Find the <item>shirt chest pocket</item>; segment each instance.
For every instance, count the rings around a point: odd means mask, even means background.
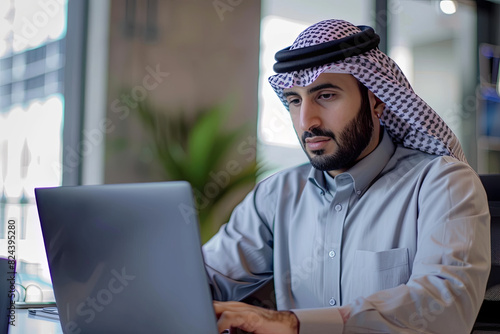
[[[353,277],[351,297],[365,296],[365,297],[378,291],[391,288],[407,282],[410,276],[409,263],[409,256],[407,248],[398,248],[389,250],[376,252],[361,250],[356,250],[354,260]]]

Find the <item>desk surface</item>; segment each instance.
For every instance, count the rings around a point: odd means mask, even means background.
[[[33,334],[63,334],[61,326],[58,320],[54,320],[47,318],[29,315],[28,310],[26,309],[15,309],[15,326],[10,325],[9,330],[9,334],[24,334],[28,333]]]

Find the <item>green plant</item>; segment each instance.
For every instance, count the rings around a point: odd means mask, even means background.
[[[168,113],[155,111],[146,103],[141,103],[137,109],[139,117],[145,129],[151,138],[154,152],[167,180],[187,180],[193,188],[200,224],[202,242],[207,241],[229,217],[232,208],[222,209],[224,217],[217,217],[216,210],[221,211],[220,203],[226,198],[242,187],[249,187],[254,184],[259,170],[255,158],[247,164],[238,168],[238,173],[224,173],[231,176],[223,182],[214,182],[213,175],[223,171],[228,161],[232,149],[243,140],[241,136],[248,133],[247,124],[228,130],[224,125],[232,108],[227,104],[199,111],[194,115],[187,116],[182,110]]]

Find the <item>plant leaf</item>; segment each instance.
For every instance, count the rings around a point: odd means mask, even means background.
[[[229,161],[229,154],[234,147],[244,143],[245,139],[237,140],[241,135],[249,132],[246,124],[227,130],[224,124],[233,108],[230,103],[204,110],[192,118],[181,110],[177,112],[155,112],[147,103],[140,103],[137,109],[139,118],[151,140],[158,162],[164,171],[167,179],[190,181],[192,188],[198,196],[203,196],[203,204],[197,203],[200,223],[206,239],[225,221],[216,221],[215,212],[221,209],[217,207],[224,197],[230,196],[233,191],[243,186],[255,183],[259,168],[255,161],[250,162],[237,175],[224,169]],[[214,182],[214,175],[222,171],[226,172],[229,177],[226,182],[217,182],[218,190],[209,194],[203,194],[208,191],[207,185]]]
[[[238,188],[245,185],[251,184],[255,184],[256,177],[258,172],[257,164],[254,162],[252,162],[247,166],[240,172],[235,175],[231,175],[228,184],[220,189],[216,196],[213,196],[213,201],[216,202],[220,201],[226,195],[231,193]]]
[[[220,108],[212,108],[203,114],[191,130],[188,142],[188,150],[191,164],[190,167],[190,173],[195,183],[199,184],[203,182],[210,170],[210,163],[212,159],[211,154],[215,148],[215,144],[220,133],[225,114],[225,110]]]

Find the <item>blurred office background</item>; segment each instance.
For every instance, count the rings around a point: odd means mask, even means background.
[[[312,23],[329,18],[342,18],[359,25],[372,25],[382,37],[380,48],[396,60],[408,77],[416,92],[437,111],[459,137],[469,162],[478,173],[500,173],[500,99],[499,95],[500,21],[500,0],[456,1],[424,0],[251,0],[1,0],[0,9],[0,256],[8,256],[7,226],[15,223],[19,300],[33,301],[52,300],[50,280],[34,199],[34,187],[69,185],[160,181],[184,177],[196,185],[195,196],[198,204],[211,210],[202,212],[204,240],[210,236],[226,218],[232,208],[258,180],[278,170],[306,161],[286,112],[266,81],[272,73],[275,52],[291,44],[299,32]]]

